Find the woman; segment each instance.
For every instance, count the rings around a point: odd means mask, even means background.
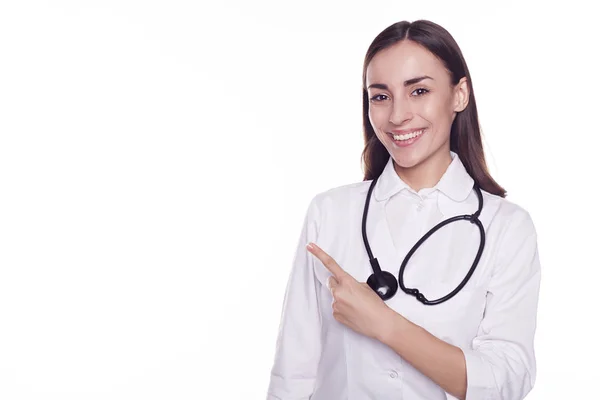
[[[533,344],[540,282],[540,268],[535,227],[527,210],[505,199],[505,192],[488,173],[482,147],[473,87],[466,63],[456,42],[446,30],[430,21],[398,22],[379,33],[367,51],[363,69],[364,181],[318,193],[309,205],[286,292],[268,394],[269,400],[402,399],[447,399],[446,394],[461,399],[522,399],[531,391],[537,374]],[[383,271],[388,271],[414,292],[399,290],[389,299],[392,283],[371,277],[374,269],[364,238]],[[474,216],[448,224],[436,231],[406,259],[408,253],[424,234],[442,221],[458,215]],[[423,303],[449,295],[466,279],[463,288],[449,298],[434,305]],[[362,234],[364,206],[368,209]]]

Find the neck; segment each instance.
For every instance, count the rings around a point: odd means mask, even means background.
[[[433,155],[422,162],[412,167],[405,168],[400,166],[394,161],[394,168],[399,177],[416,192],[425,188],[433,188],[440,180],[453,160],[449,152],[444,151],[443,154]]]

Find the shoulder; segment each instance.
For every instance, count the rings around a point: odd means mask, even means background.
[[[311,205],[320,211],[324,212],[343,209],[351,207],[357,203],[364,203],[367,192],[372,181],[366,181],[356,182],[333,187],[318,193],[312,198]]]
[[[503,221],[508,225],[512,225],[516,223],[528,223],[533,225],[533,221],[529,211],[521,205],[511,200],[482,190],[484,201],[484,208],[486,201],[496,209],[496,213],[495,217]]]
[[[501,255],[503,251],[509,248],[519,248],[525,245],[526,243],[535,244],[537,240],[537,231],[531,213],[523,206],[509,199],[486,192],[482,190],[484,201],[484,209],[487,202],[494,211],[492,222],[490,227],[493,232],[493,236],[497,237]]]
[[[372,180],[366,181],[350,183],[330,188],[317,193],[312,198],[308,208],[307,217],[316,223],[319,228],[326,226],[337,226],[364,208],[367,193]]]

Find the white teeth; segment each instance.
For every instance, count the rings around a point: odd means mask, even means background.
[[[394,141],[395,140],[406,140],[411,139],[420,135],[424,132],[424,128],[423,130],[416,131],[408,134],[400,135],[393,134]]]

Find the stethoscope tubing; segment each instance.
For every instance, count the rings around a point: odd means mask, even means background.
[[[480,260],[485,244],[485,231],[479,217],[483,207],[483,197],[480,188],[475,183],[474,188],[478,197],[479,202],[477,211],[470,215],[460,215],[452,217],[442,221],[432,228],[422,237],[417,242],[409,251],[406,255],[400,267],[398,278],[399,287],[407,294],[414,296],[417,300],[426,305],[436,305],[444,302],[453,297],[462,290],[472,276]],[[433,234],[443,227],[451,223],[460,220],[466,220],[477,225],[480,233],[480,241],[478,250],[475,258],[468,272],[465,277],[455,289],[445,296],[434,300],[429,300],[416,288],[407,288],[404,284],[403,275],[409,260],[419,247]],[[367,238],[366,227],[368,213],[370,200],[373,190],[379,177],[376,177],[372,182],[368,191],[363,212],[362,225],[362,235],[364,244],[373,270],[373,274],[376,281],[383,285],[383,274],[390,274],[381,270],[378,260],[374,257]],[[395,294],[395,290],[390,296],[383,296],[380,292],[376,291],[384,300],[391,298]]]

